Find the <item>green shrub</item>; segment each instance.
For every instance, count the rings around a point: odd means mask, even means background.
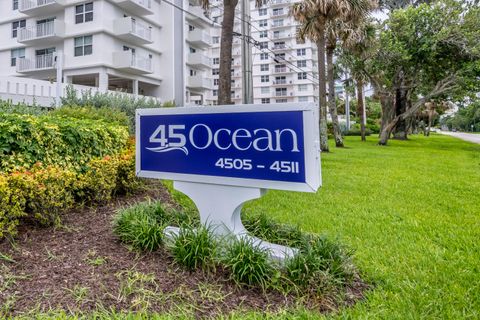
[[[269,260],[267,251],[254,244],[250,238],[243,237],[236,239],[232,239],[227,248],[222,258],[222,261],[225,269],[229,271],[231,279],[238,285],[244,285],[251,286],[258,285],[265,289],[270,285],[274,273],[274,269]]]
[[[361,130],[359,129],[353,128],[351,129],[345,133],[345,136],[361,136]],[[366,128],[365,133],[366,136],[370,136],[371,135],[371,131],[370,130]]]
[[[0,114],[0,170],[9,172],[17,170],[23,167],[29,168],[35,163],[40,162],[47,166],[54,165],[67,168],[71,167],[78,171],[82,170],[91,159],[117,154],[126,147],[128,139],[128,131],[126,127],[107,123],[103,121],[83,119],[75,119],[45,115],[37,117],[27,115],[9,114]]]
[[[39,115],[45,114],[48,112],[49,108],[42,107],[35,105],[32,106],[22,103],[13,104],[11,100],[6,101],[2,100],[0,100],[0,113],[11,114]]]
[[[178,234],[174,235],[171,250],[174,260],[179,264],[185,266],[188,270],[193,270],[197,268],[204,268],[208,269],[214,265],[214,257],[215,259],[217,245],[213,235],[207,227],[201,226],[195,229],[189,226],[181,227]]]
[[[29,217],[43,225],[51,225],[60,222],[60,215],[64,210],[72,207],[74,202],[72,187],[75,180],[75,173],[69,170],[51,166],[43,168],[39,165],[35,165],[31,171],[18,172],[22,179],[17,181],[17,187],[21,186],[21,194],[25,200],[25,211]]]
[[[23,211],[24,203],[23,201],[16,201],[18,194],[18,190],[15,190],[10,187],[9,177],[5,175],[0,175],[0,239],[6,236],[12,236],[16,235],[16,229],[19,222],[18,219],[24,215]]]
[[[104,107],[120,111],[126,114],[129,120],[130,133],[134,133],[135,121],[135,113],[137,108],[158,108],[162,106],[160,102],[154,98],[142,97],[134,97],[130,95],[126,95],[121,93],[106,92],[106,93],[101,92],[83,91],[79,93],[70,85],[67,89],[65,97],[62,98],[62,105],[89,106],[97,108],[101,108]]]
[[[96,108],[89,106],[63,106],[60,108],[52,110],[49,114],[51,116],[79,119],[100,120],[109,123],[125,126],[129,126],[129,119],[125,113],[118,110],[113,109],[105,107]]]
[[[118,166],[117,162],[112,160],[111,156],[107,156],[101,159],[91,160],[87,165],[84,173],[79,174],[74,186],[75,191],[75,195],[77,202],[84,202],[89,204],[96,203],[105,203],[110,200],[116,187],[116,183],[118,170]]]
[[[163,206],[159,204],[147,203],[140,203],[119,211],[114,219],[114,232],[122,241],[131,245],[135,248],[141,250],[153,251],[160,247],[164,239],[163,229],[168,225],[168,214]]]

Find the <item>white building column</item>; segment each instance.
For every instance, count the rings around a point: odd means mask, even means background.
[[[103,70],[99,72],[98,77],[98,81],[97,85],[100,91],[103,92],[107,92],[108,90],[108,74]]]
[[[133,84],[132,89],[133,95],[137,96],[139,91],[139,81],[135,79],[131,81],[133,81]]]

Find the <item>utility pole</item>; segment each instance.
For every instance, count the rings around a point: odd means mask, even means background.
[[[250,12],[250,0],[241,0],[241,16],[243,20],[241,26],[242,40],[242,88],[243,100],[242,98],[244,104],[253,104],[253,90],[252,67],[252,63],[251,36],[251,28],[250,23],[251,19]]]

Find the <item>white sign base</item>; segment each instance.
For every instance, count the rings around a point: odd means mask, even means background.
[[[241,210],[244,203],[250,200],[259,198],[266,193],[265,189],[246,187],[220,185],[201,183],[174,181],[174,188],[188,196],[196,205],[200,214],[200,220],[202,224],[211,227],[215,235],[221,236],[232,235],[238,238],[248,238],[252,240],[253,244],[267,250],[272,258],[280,261],[295,254],[297,250],[292,248],[267,242],[249,235],[242,223],[241,218]],[[178,233],[179,229],[175,227],[167,227],[164,232],[168,236]]]

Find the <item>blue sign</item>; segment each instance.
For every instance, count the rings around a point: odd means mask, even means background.
[[[303,105],[294,105],[289,108],[246,106],[174,108],[168,109],[142,109],[137,111],[137,175],[144,177],[159,178],[219,184],[307,191],[315,191],[320,182],[319,152],[315,142],[315,138],[316,119],[314,109]]]

